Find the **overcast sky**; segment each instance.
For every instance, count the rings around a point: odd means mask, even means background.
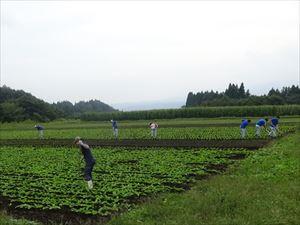
[[[22,89],[50,103],[65,100],[76,102],[80,100],[98,99],[109,104],[156,101],[185,101],[189,91],[224,90],[228,84],[244,82],[247,89],[254,94],[264,94],[272,87],[278,88],[294,84],[299,86],[299,1],[162,1],[44,1],[6,1],[1,0],[1,84],[16,89]]]

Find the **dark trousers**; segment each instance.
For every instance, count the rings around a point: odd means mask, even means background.
[[[88,181],[92,180],[92,171],[95,164],[95,161],[87,163],[86,163],[84,171],[84,178],[87,182]]]

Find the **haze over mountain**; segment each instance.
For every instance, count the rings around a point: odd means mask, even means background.
[[[113,107],[119,110],[124,111],[144,110],[159,109],[179,108],[181,108],[184,104],[185,106],[185,99],[164,99],[166,100],[154,101],[150,101],[134,102],[120,103],[112,104]]]

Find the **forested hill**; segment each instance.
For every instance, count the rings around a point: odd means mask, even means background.
[[[3,122],[22,121],[28,119],[38,121],[48,121],[53,120],[59,118],[74,118],[79,117],[82,113],[89,112],[111,112],[116,110],[110,106],[102,102],[97,100],[93,100],[86,102],[82,101],[74,104],[74,105],[70,102],[66,101],[50,104],[42,100],[35,97],[29,93],[22,90],[15,90],[10,88],[6,86],[2,86],[0,89],[0,121]]]
[[[296,104],[300,104],[300,87],[293,85],[290,87],[284,87],[280,90],[272,88],[266,95],[259,96],[251,95],[248,89],[247,92],[242,82],[240,86],[236,84],[229,84],[228,88],[224,92],[220,92],[208,91],[195,93],[189,92],[186,102],[186,107],[205,106],[241,106],[264,105],[273,105]]]
[[[64,101],[53,104],[57,109],[63,112],[64,117],[79,117],[82,113],[91,112],[111,112],[116,111],[114,108],[98,100],[91,100],[87,102],[83,101],[78,102],[73,105],[72,103],[68,101]]]

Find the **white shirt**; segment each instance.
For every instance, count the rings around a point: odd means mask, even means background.
[[[151,123],[150,128],[153,129],[157,128],[159,126],[157,124],[153,123]]]

